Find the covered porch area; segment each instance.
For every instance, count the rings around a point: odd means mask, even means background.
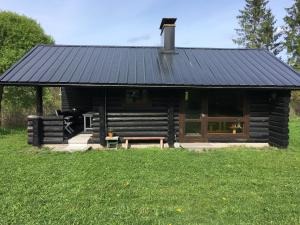
[[[256,90],[234,89],[166,88],[116,87],[84,87],[74,86],[62,87],[62,104],[59,115],[55,112],[51,115],[43,115],[42,86],[36,86],[36,115],[28,117],[28,142],[34,146],[75,144],[98,148],[107,147],[107,136],[118,137],[119,144],[124,146],[126,138],[137,139],[130,142],[131,147],[160,146],[158,141],[150,140],[154,137],[162,137],[167,147],[176,147],[203,148],[232,146],[232,143],[239,144],[251,144],[259,146],[268,144],[279,147],[286,147],[288,143],[288,108],[290,92],[282,90]],[[68,121],[72,122],[68,125]]]

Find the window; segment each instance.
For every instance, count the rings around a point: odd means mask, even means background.
[[[245,130],[244,111],[244,99],[243,95],[239,92],[227,92],[226,94],[221,92],[218,92],[208,95],[208,116],[207,121],[208,119],[207,128],[208,134],[229,134],[233,135],[244,134]]]
[[[199,136],[201,135],[200,130],[201,132],[201,122],[199,121],[186,121],[185,126],[185,132],[186,136]]]
[[[130,90],[126,90],[126,94],[125,99],[126,97],[125,101],[126,105],[145,105],[149,104],[148,92],[147,90],[135,89],[128,89]]]
[[[208,133],[231,134],[239,134],[243,133],[244,123],[242,122],[229,122],[219,121],[217,122],[208,122]]]
[[[185,136],[195,137],[197,136],[201,136],[201,127],[202,123],[201,122],[202,120],[201,116],[202,112],[202,108],[201,93],[194,91],[190,91],[185,93],[185,127],[184,132]]]

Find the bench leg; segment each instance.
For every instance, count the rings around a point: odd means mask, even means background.
[[[129,144],[128,142],[129,142],[126,138],[125,143],[125,149],[128,149],[129,145],[128,147]]]
[[[164,148],[164,144],[163,139],[160,139],[160,148],[163,149]]]

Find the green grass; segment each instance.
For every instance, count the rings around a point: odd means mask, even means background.
[[[294,119],[290,122],[291,134],[291,142],[288,150],[266,149],[257,150],[242,148],[237,148],[209,151],[202,153],[197,153],[180,150],[161,150],[157,149],[106,151],[92,151],[84,153],[56,153],[45,150],[38,150],[26,145],[26,133],[21,130],[0,130],[0,224],[144,224],[178,224],[182,225],[193,224],[300,224],[300,120]]]

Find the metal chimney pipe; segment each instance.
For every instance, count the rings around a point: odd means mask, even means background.
[[[177,19],[175,18],[163,18],[160,25],[161,34],[162,38],[163,52],[170,53],[176,52],[175,51],[175,23]]]

